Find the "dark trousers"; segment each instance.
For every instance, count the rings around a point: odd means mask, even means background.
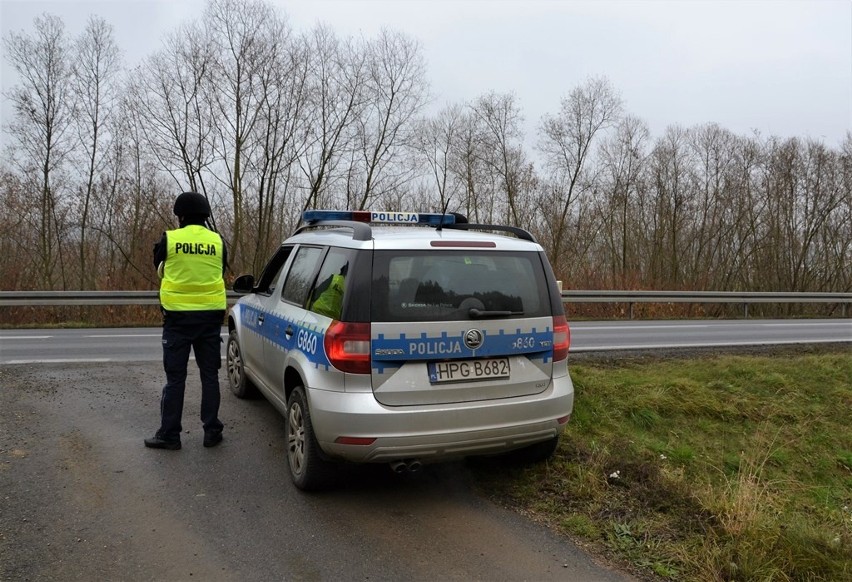
[[[223,426],[218,417],[220,402],[220,391],[218,373],[221,366],[221,337],[222,317],[212,318],[208,321],[197,318],[188,319],[166,315],[164,322],[162,338],[163,350],[163,362],[167,380],[162,392],[161,403],[161,426],[157,433],[160,438],[173,441],[180,439],[182,414],[189,356],[192,348],[199,369],[202,390],[200,416],[205,433],[222,432]]]

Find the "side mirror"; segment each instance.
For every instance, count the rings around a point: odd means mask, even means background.
[[[232,286],[233,291],[239,294],[247,294],[252,292],[255,284],[254,276],[250,274],[242,275],[236,278]]]

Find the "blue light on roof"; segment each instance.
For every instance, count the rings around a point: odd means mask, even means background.
[[[403,224],[414,224],[438,226],[451,224],[455,223],[455,217],[449,214],[401,212],[387,211],[351,211],[329,210],[308,210],[303,212],[302,218],[304,222],[309,224],[321,221],[336,220],[346,220],[370,223]]]

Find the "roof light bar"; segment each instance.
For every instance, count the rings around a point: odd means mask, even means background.
[[[386,211],[350,211],[328,210],[308,210],[303,212],[302,218],[305,223],[312,224],[320,221],[335,220],[346,220],[370,223],[413,224],[429,225],[433,226],[455,224],[455,218],[452,214],[400,212]]]

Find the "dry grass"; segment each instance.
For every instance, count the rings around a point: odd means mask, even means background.
[[[665,361],[632,362],[622,367],[590,363],[572,368],[577,394],[575,415],[555,457],[549,463],[530,467],[513,467],[495,462],[476,472],[482,490],[596,549],[646,579],[709,580],[852,580],[852,430],[848,419],[852,403],[852,353],[836,348],[823,353],[786,354],[782,357],[719,356]]]

